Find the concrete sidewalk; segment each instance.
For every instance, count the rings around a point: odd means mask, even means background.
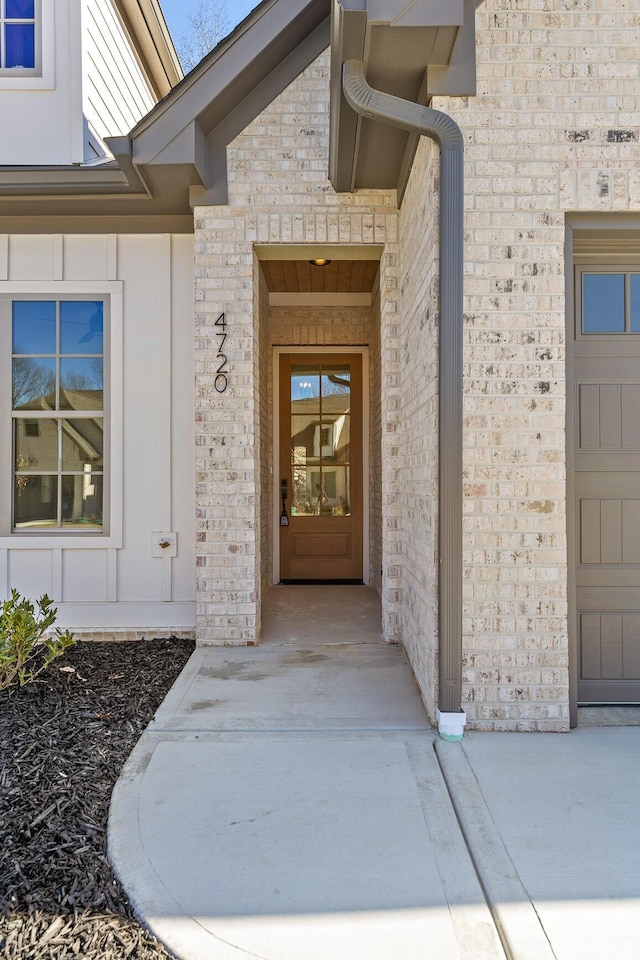
[[[175,955],[186,960],[241,960],[505,960],[497,928],[513,960],[635,959],[640,938],[638,892],[638,728],[579,731],[571,735],[469,734],[461,745],[438,740],[428,723],[403,651],[381,643],[326,643],[307,646],[283,642],[252,648],[198,648],[133,753],[114,792],[109,825],[110,858],[139,916]]]

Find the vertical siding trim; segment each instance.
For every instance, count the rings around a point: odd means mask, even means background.
[[[117,235],[111,233],[107,238],[107,281],[113,281],[117,280],[118,243],[117,240]]]
[[[0,549],[0,600],[6,599],[9,594],[9,581],[8,558],[8,549]]]
[[[107,596],[106,598],[109,603],[117,602],[117,561],[118,551],[112,548],[107,551],[107,579],[106,590]]]
[[[161,463],[160,467],[161,479],[161,529],[167,531],[172,531],[172,408],[171,403],[172,393],[171,344],[172,319],[172,240],[170,235],[166,234],[161,236],[160,293],[160,392],[160,441]],[[172,557],[162,557],[162,601],[172,600]]]
[[[59,603],[62,599],[62,549],[57,548],[51,550],[51,566],[52,600]]]
[[[63,235],[54,235],[52,238],[52,277],[54,281],[62,281],[64,278],[64,256]]]
[[[8,280],[9,276],[9,238],[7,234],[0,234],[0,281]]]

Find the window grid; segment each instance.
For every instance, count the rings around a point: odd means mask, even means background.
[[[103,505],[105,403],[104,398],[104,301],[54,300],[13,300],[14,325],[17,307],[36,303],[55,310],[55,337],[54,350],[22,350],[17,342],[12,344],[13,497],[12,514],[12,530],[23,532],[31,527],[39,532],[69,531],[102,529]],[[41,478],[42,502],[55,500],[55,517],[27,522],[19,520],[18,501],[35,478]],[[27,448],[27,438],[40,439],[45,445],[48,424],[55,425],[55,468],[50,459],[42,469],[33,469],[20,449]],[[66,349],[63,340],[63,324],[82,324],[84,335],[79,344],[98,336],[101,350],[92,352]],[[82,469],[69,469],[67,449],[75,447],[84,454]],[[31,392],[42,396],[15,395],[21,371],[28,384],[31,378]],[[94,370],[97,380],[93,385],[82,371],[82,366],[88,361],[97,365]],[[81,503],[83,507],[90,501],[92,515],[85,509],[74,519],[74,503]],[[87,320],[71,319],[74,307],[87,310]],[[79,370],[70,369],[65,386],[64,363],[79,361]],[[84,393],[85,409],[75,407],[69,395],[75,392],[82,403]],[[71,308],[67,318],[63,318],[64,307]],[[44,366],[36,361],[49,362],[49,370]]]

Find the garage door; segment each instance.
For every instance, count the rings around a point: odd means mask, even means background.
[[[574,341],[575,399],[576,590],[578,643],[578,703],[640,703],[640,267],[627,268],[577,266],[576,271],[576,319]]]

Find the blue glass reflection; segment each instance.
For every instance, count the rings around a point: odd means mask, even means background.
[[[12,362],[12,408],[16,410],[21,409],[46,410],[55,408],[55,369],[56,361],[52,359],[40,359],[25,357],[15,357]]]
[[[640,332],[640,274],[632,274],[630,277],[630,326],[631,332]]]
[[[42,301],[14,301],[12,305],[12,332],[13,340],[12,353],[17,354],[56,354],[56,302]]]
[[[5,15],[6,19],[34,19],[35,15],[35,0],[6,0]]]
[[[320,396],[320,377],[316,375],[312,375],[307,372],[294,373],[291,378],[291,399],[294,401],[308,399],[318,399]]]
[[[61,339],[61,354],[103,354],[103,303],[90,301],[63,301],[60,305]]]
[[[84,359],[80,358],[63,358],[60,362],[60,409],[91,410],[102,409],[103,403],[103,367],[101,358]]]
[[[35,24],[21,23],[19,24],[5,24],[5,67],[10,68],[35,68]]]
[[[624,310],[625,306],[624,275],[620,274],[583,274],[583,333],[612,333],[625,332],[625,321]]]

